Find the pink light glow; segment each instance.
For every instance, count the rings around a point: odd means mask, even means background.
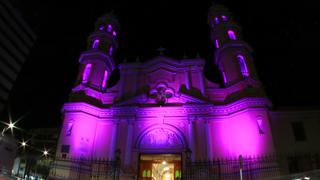
[[[99,29],[99,30],[103,30],[104,28],[104,26],[100,26]]]
[[[102,83],[102,88],[104,89],[106,86],[106,84],[108,76],[108,71],[104,71],[104,75]]]
[[[249,76],[249,72],[244,58],[242,55],[238,55],[237,58],[241,71],[241,72],[244,77],[248,77]]]
[[[227,32],[230,39],[232,40],[236,40],[236,37],[234,31],[230,30],[227,31]]]
[[[73,124],[72,133],[70,137],[69,145],[70,143],[70,153],[71,157],[78,158],[91,158],[95,157],[102,158],[107,158],[111,147],[112,124],[103,122],[100,120],[90,115],[84,114],[86,113],[74,113],[66,115],[74,120]]]
[[[216,48],[217,48],[221,47],[219,46],[219,42],[216,38],[215,42]]]
[[[90,75],[90,73],[92,65],[90,64],[86,64],[85,69],[83,73],[82,80],[83,83],[87,83],[89,75]]]
[[[111,32],[112,30],[112,25],[109,24],[107,28],[107,32]]]
[[[118,35],[116,33],[116,31],[113,31],[112,35],[113,33],[113,37],[114,36]]]
[[[100,40],[99,39],[95,39],[97,40],[94,40],[94,42],[92,46],[92,48],[96,49],[97,48],[98,48]]]
[[[221,16],[221,17],[223,21],[227,21],[229,19],[224,15]]]
[[[220,23],[219,22],[219,18],[217,17],[214,18],[216,24]]]
[[[227,154],[228,156],[232,156],[237,157],[240,155],[246,156],[249,155],[254,155],[263,154],[263,147],[261,147],[263,143],[263,139],[257,130],[257,123],[255,119],[251,118],[249,112],[244,112],[237,116],[224,121],[223,125],[221,125],[219,130],[213,130],[213,132],[218,132],[220,140],[222,147],[222,152]]]
[[[109,55],[112,56],[113,51],[113,47],[111,46],[109,50]]]

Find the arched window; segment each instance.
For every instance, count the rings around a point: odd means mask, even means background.
[[[265,130],[264,129],[263,122],[263,118],[260,114],[259,116],[258,114],[257,121],[258,126],[259,134],[264,134]]]
[[[72,132],[73,123],[72,122],[68,122],[68,123],[66,131],[66,136],[70,136]]]
[[[220,47],[218,39],[217,40],[216,38],[215,43],[216,48],[219,48]]]
[[[109,55],[112,56],[113,52],[113,47],[111,46],[109,50]]]
[[[235,31],[229,30],[227,32],[230,39],[232,40],[236,40],[236,36],[234,32]]]
[[[112,35],[113,33],[113,37],[114,36],[118,35],[116,33],[116,31],[113,31]]]
[[[228,20],[227,16],[223,15],[221,17],[223,21],[228,21]]]
[[[86,64],[85,68],[83,73],[82,80],[83,83],[87,83],[91,69],[92,65],[90,64]]]
[[[108,71],[105,70],[104,73],[102,84],[102,85],[103,90],[106,86],[107,81],[108,77]]]
[[[94,40],[92,47],[94,49],[98,48],[100,40],[99,39],[95,39],[97,40]]]
[[[217,17],[215,17],[214,20],[217,25],[219,22],[219,18]]]
[[[249,76],[249,72],[246,64],[245,59],[242,55],[238,55],[237,58],[241,71],[241,72],[244,77],[248,77]]]
[[[111,32],[112,30],[112,25],[110,23],[107,28],[107,32]]]

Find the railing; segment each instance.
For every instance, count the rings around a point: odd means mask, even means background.
[[[262,157],[252,158],[251,157],[231,159],[218,159],[211,161],[188,162],[186,165],[185,171],[183,174],[183,180],[206,180],[225,179],[230,180],[234,179],[238,180],[241,179],[245,180],[264,179],[276,179],[280,176],[280,172],[277,161],[276,161],[275,157],[267,156]]]
[[[100,159],[93,159],[89,160],[79,159],[56,159],[53,163],[51,169],[50,176],[49,174],[49,179],[56,180],[83,180],[87,179],[94,180],[118,180],[120,172],[120,165],[119,161],[115,161]]]

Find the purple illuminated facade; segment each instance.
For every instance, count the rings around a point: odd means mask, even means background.
[[[120,79],[112,88],[106,83],[115,68],[115,63],[111,51],[115,52],[118,46],[119,24],[114,16],[109,14],[99,19],[96,25],[96,29],[89,37],[89,49],[80,55],[80,72],[75,86],[70,96],[70,101],[64,104],[62,111],[64,118],[57,150],[57,157],[67,158],[96,159],[115,159],[115,150],[120,149],[121,169],[126,173],[136,173],[139,165],[139,155],[152,153],[161,154],[169,153],[180,154],[184,160],[186,150],[190,148],[192,162],[202,159],[229,158],[241,156],[256,156],[275,153],[269,121],[269,108],[271,104],[264,91],[256,73],[249,45],[241,39],[241,31],[227,10],[220,6],[215,6],[209,9],[208,22],[212,31],[211,38],[213,44],[219,43],[215,51],[214,63],[219,67],[225,84],[221,85],[208,81],[203,73],[206,60],[200,58],[188,59],[175,59],[161,55],[145,62],[123,63],[119,65]],[[61,171],[61,176],[68,177],[68,171]],[[69,147],[68,151],[62,151],[61,146]],[[231,31],[234,39],[229,38]],[[218,20],[222,17],[223,23]]]

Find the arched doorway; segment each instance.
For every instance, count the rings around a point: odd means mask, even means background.
[[[183,133],[173,126],[169,125],[162,124],[160,125],[154,125],[150,127],[143,131],[136,142],[136,146],[140,153],[139,158],[139,170],[138,174],[139,180],[177,180],[181,178],[182,154],[187,146]]]

